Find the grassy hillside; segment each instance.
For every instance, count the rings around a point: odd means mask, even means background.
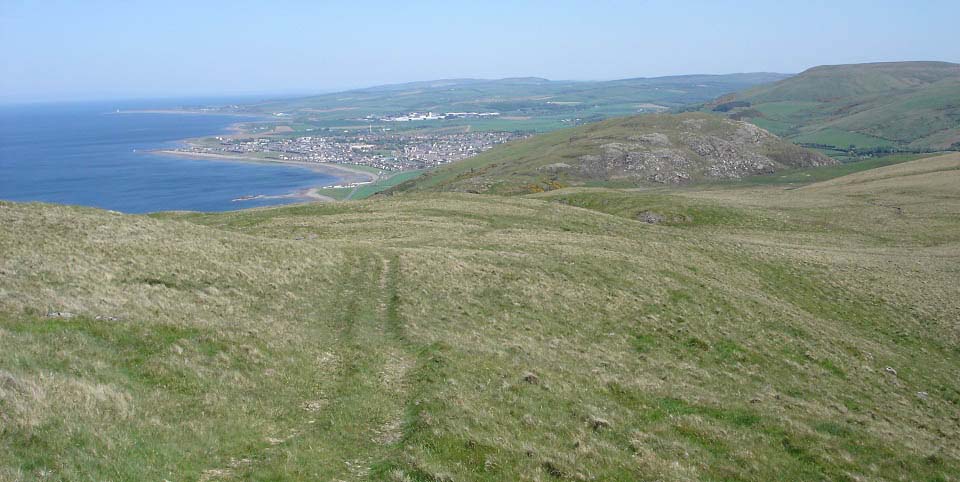
[[[619,118],[543,135],[497,147],[475,157],[430,171],[425,175],[397,186],[393,192],[408,190],[436,190],[507,194],[525,194],[573,185],[598,184],[636,185],[651,184],[685,184],[704,180],[737,179],[751,175],[774,172],[789,167],[804,167],[835,164],[834,160],[784,141],[748,123],[728,120],[700,113],[686,113],[677,115],[662,114]]]
[[[895,62],[815,67],[790,78],[771,84],[756,87],[737,94],[722,97],[708,106],[713,110],[723,112],[734,118],[748,120],[787,138],[831,150],[834,155],[842,156],[854,146],[860,151],[881,149],[902,150],[947,149],[960,145],[960,65],[942,62]]]
[[[630,105],[642,102],[660,102],[664,106],[673,106],[709,100],[719,95],[786,78],[784,74],[753,73],[724,75],[695,75],[603,81],[555,81],[538,78],[513,78],[494,80],[472,79],[456,79],[396,84],[302,98],[280,100],[247,106],[252,110],[268,112],[306,110],[317,111],[340,108],[364,112],[408,112],[413,110],[442,112],[453,111],[499,111],[507,113],[535,110],[565,110],[580,104],[590,104],[581,108],[603,105]]]
[[[302,98],[276,100],[242,107],[242,112],[265,113],[285,113],[292,126],[329,127],[367,126],[368,122],[362,119],[368,115],[380,116],[417,112],[498,112],[502,115],[496,118],[435,121],[383,124],[393,129],[470,127],[475,130],[524,130],[547,131],[613,116],[631,115],[640,112],[655,112],[693,103],[703,103],[722,95],[786,78],[785,74],[763,73],[747,73],[723,75],[693,75],[601,81],[555,81],[538,78],[512,78],[495,80],[473,79],[454,79],[389,85]]]
[[[960,469],[960,332],[955,320],[960,319],[960,154],[888,166],[793,190],[771,187],[660,192],[578,188],[513,198],[459,194],[417,194],[351,203],[316,204],[218,214],[171,213],[148,217],[53,205],[0,203],[0,480],[544,480],[956,480]]]

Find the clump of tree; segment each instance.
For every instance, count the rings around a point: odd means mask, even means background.
[[[850,156],[861,157],[876,157],[897,154],[923,154],[940,152],[945,150],[952,151],[960,151],[960,141],[945,149],[927,148],[913,148],[901,146],[882,146],[867,148],[861,147],[851,144],[845,147],[819,143],[799,143],[800,146],[813,149],[829,150],[843,153]]]
[[[718,112],[728,112],[736,108],[750,107],[751,103],[747,101],[732,101],[730,102],[722,103],[713,108],[713,111]]]
[[[729,115],[730,118],[734,120],[740,120],[754,118],[761,118],[765,117],[761,112],[755,109],[747,109]]]

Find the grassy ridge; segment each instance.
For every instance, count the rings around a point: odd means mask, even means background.
[[[878,149],[907,150],[948,149],[960,141],[960,131],[957,127],[960,114],[960,65],[942,62],[892,62],[817,67],[773,84],[760,86],[715,101],[709,106],[736,118],[748,120],[796,142],[832,146],[846,152],[852,145],[861,152]]]
[[[660,111],[689,104],[706,102],[719,96],[788,77],[784,74],[764,73],[747,73],[723,75],[690,75],[605,81],[554,81],[540,78],[476,79],[452,79],[381,86],[302,98],[284,99],[240,107],[240,111],[261,114],[284,113],[290,116],[282,118],[295,127],[315,129],[367,129],[370,123],[363,117],[371,115],[376,117],[414,112],[497,112],[502,114],[497,118],[391,123],[375,123],[381,127],[387,126],[395,131],[414,130],[443,130],[524,131],[545,132],[611,117]]]
[[[836,163],[836,161],[781,140],[750,125],[700,113],[654,114],[617,118],[537,136],[499,146],[471,158],[426,172],[423,176],[399,184],[389,192],[441,190],[512,195],[555,189],[566,186],[595,185],[648,186],[655,183],[652,179],[662,173],[682,172],[688,182],[717,181],[709,173],[712,168],[721,171],[745,156],[765,157],[771,170],[780,170],[792,166]],[[753,172],[749,166],[742,168],[744,176]],[[604,160],[592,166],[590,157]],[[621,155],[610,155],[611,147]],[[658,183],[672,183],[672,177]]]
[[[247,106],[252,110],[260,112],[299,111],[321,119],[331,118],[358,117],[371,113],[377,114],[432,110],[436,112],[487,111],[498,111],[505,114],[535,113],[548,115],[596,109],[626,109],[626,113],[636,112],[638,102],[656,102],[668,107],[709,100],[722,94],[785,78],[783,74],[753,73],[725,75],[693,75],[651,78],[626,79],[610,81],[554,81],[537,78],[514,78],[494,80],[474,79],[453,79],[389,85],[302,98],[280,100]]]
[[[960,155],[890,165],[793,190],[762,186],[657,193],[582,188],[511,198],[457,194],[417,194],[351,203],[314,204],[216,214],[167,213],[149,217],[118,215],[99,210],[34,204],[0,203],[0,478],[10,479],[337,480],[955,480],[960,468],[959,386],[958,277],[960,237]],[[674,219],[654,226],[636,219],[644,211]]]

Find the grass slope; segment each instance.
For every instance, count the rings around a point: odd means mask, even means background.
[[[381,116],[413,112],[500,112],[499,118],[392,123],[382,125],[395,130],[450,128],[503,131],[521,130],[542,132],[605,118],[662,110],[689,104],[706,102],[719,96],[788,77],[784,74],[764,73],[745,73],[724,75],[692,75],[600,81],[554,81],[540,78],[476,79],[452,79],[381,86],[309,97],[278,100],[241,107],[244,112],[263,113],[285,113],[292,122],[322,128],[340,129],[369,127],[363,117],[369,115]]]
[[[960,350],[960,192],[960,155],[951,155],[883,167],[788,191],[778,186],[662,192],[580,188],[513,198],[459,194],[417,194],[350,203],[315,204],[217,214],[168,213],[149,217],[54,205],[0,203],[0,479],[255,480],[955,480],[960,472]],[[635,220],[644,210],[677,214],[658,226]]]
[[[732,177],[741,177],[755,172],[821,164],[832,164],[836,161],[776,138],[751,126],[700,113],[656,114],[618,118],[537,136],[500,146],[468,159],[428,171],[425,175],[399,184],[390,192],[435,190],[506,194],[525,194],[567,186],[593,184],[633,186],[659,184],[651,179],[664,177],[659,183],[676,182],[671,175],[678,172],[687,177],[684,182],[698,182],[723,178],[707,174],[710,169],[730,165],[730,170],[718,169]],[[738,166],[738,162],[749,155],[765,156],[771,162],[766,167]],[[620,152],[629,152],[625,159],[613,159]],[[593,164],[606,164],[606,169]],[[642,156],[651,153],[651,159]]]
[[[778,134],[803,143],[820,144],[846,150],[852,145],[862,150],[881,149],[948,149],[960,142],[960,65],[942,62],[893,62],[815,67],[793,77],[768,85],[759,86],[715,101],[710,107],[727,113],[735,118],[749,120]]]
[[[408,171],[396,172],[389,175],[382,175],[372,183],[350,188],[322,188],[317,190],[318,193],[332,198],[336,200],[361,200],[386,190],[401,183],[417,177],[423,173],[421,169]]]

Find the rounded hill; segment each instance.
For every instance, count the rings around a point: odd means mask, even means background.
[[[468,160],[449,165],[399,186],[394,190],[434,190],[508,194],[523,194],[573,185],[622,184],[632,185],[659,184],[676,185],[715,180],[738,179],[746,176],[774,172],[789,167],[805,167],[834,164],[836,160],[792,144],[752,124],[701,113],[685,113],[676,115],[662,114],[617,118],[581,127],[556,132],[501,146]]]

